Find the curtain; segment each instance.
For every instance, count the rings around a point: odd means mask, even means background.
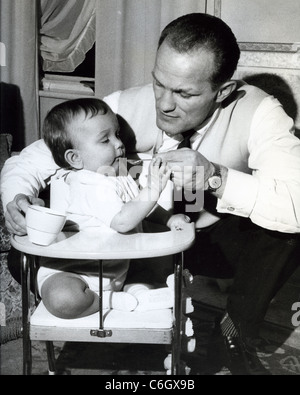
[[[37,72],[37,55],[36,46],[37,42],[36,27],[36,17],[37,13],[36,4],[36,0],[0,0],[0,15],[1,23],[0,28],[1,36],[0,41],[5,46],[6,52],[6,65],[0,67],[2,85],[10,89],[5,89],[5,91],[19,91],[22,105],[18,114],[19,120],[24,119],[22,129],[17,133],[23,133],[25,137],[25,146],[36,140],[39,136],[38,113],[38,95]],[[4,116],[9,117],[14,117],[15,111],[14,107]],[[1,96],[1,102],[7,103],[10,98]],[[0,133],[5,133],[16,134],[14,130],[5,130]]]
[[[58,71],[60,66],[70,71],[81,63],[86,53],[95,42],[95,6],[96,10],[96,96],[101,97],[114,91],[151,82],[151,73],[154,63],[158,39],[161,31],[170,21],[183,14],[193,12],[205,12],[208,0],[44,0],[0,0],[1,12],[1,49],[6,48],[6,66],[0,66],[2,82],[9,84],[13,84],[19,88],[23,105],[25,138],[25,144],[27,145],[39,138],[39,109],[38,102],[39,74],[37,56],[37,22],[39,17],[41,48],[45,71]]]
[[[54,72],[73,72],[79,64],[81,64],[85,58],[86,53],[92,48],[95,42],[95,23],[96,0],[40,0],[40,40],[41,44],[40,48],[43,61],[43,71]]]
[[[151,73],[153,68],[158,40],[162,29],[172,20],[184,14],[195,12],[206,12],[207,0],[108,0],[98,0],[97,5],[97,21],[96,54],[97,58],[96,65],[96,91],[100,97],[116,90],[144,84],[152,81]]]

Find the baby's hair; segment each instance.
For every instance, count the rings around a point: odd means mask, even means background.
[[[98,115],[106,115],[110,109],[108,105],[103,100],[92,98],[84,98],[80,99],[71,100],[61,103],[50,110],[45,119],[43,127],[43,137],[53,156],[55,163],[60,167],[68,169],[70,166],[65,159],[65,152],[70,149],[74,148],[70,137],[69,128],[72,121],[78,116],[83,113],[88,119]]]

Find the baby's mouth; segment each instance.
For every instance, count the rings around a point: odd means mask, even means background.
[[[122,155],[118,156],[117,156],[114,161],[113,163],[115,163],[119,161],[120,159],[124,159],[124,156]]]
[[[125,157],[125,152],[123,151],[119,154],[121,155],[116,156],[115,161],[117,161],[121,159],[124,159]]]

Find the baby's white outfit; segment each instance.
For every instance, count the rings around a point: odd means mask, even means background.
[[[67,212],[67,218],[66,229],[71,231],[96,232],[101,238],[101,231],[106,232],[115,232],[110,226],[111,222],[114,217],[121,209],[124,204],[132,200],[140,193],[136,183],[130,175],[116,177],[103,175],[98,173],[85,170],[65,172],[61,170],[52,178],[51,185],[51,208]],[[63,271],[76,273],[80,275],[94,293],[99,291],[99,281],[97,273],[98,267],[97,262],[86,260],[73,260],[46,258],[41,258],[41,266],[38,273],[38,283],[39,293],[45,280],[54,274]],[[104,261],[103,270],[103,289],[107,291],[120,291],[124,284],[129,266],[129,260],[111,260]],[[141,231],[138,227],[135,231]]]

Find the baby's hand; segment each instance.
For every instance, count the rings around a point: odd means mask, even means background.
[[[192,222],[191,221],[191,219],[187,216],[183,214],[175,214],[177,215],[172,215],[168,221],[167,226],[172,230],[182,230],[184,224]]]
[[[165,188],[168,181],[170,179],[171,171],[168,167],[167,162],[163,162],[160,158],[155,158],[151,163],[149,168],[148,181],[148,186],[153,194],[158,197],[164,189]]]

